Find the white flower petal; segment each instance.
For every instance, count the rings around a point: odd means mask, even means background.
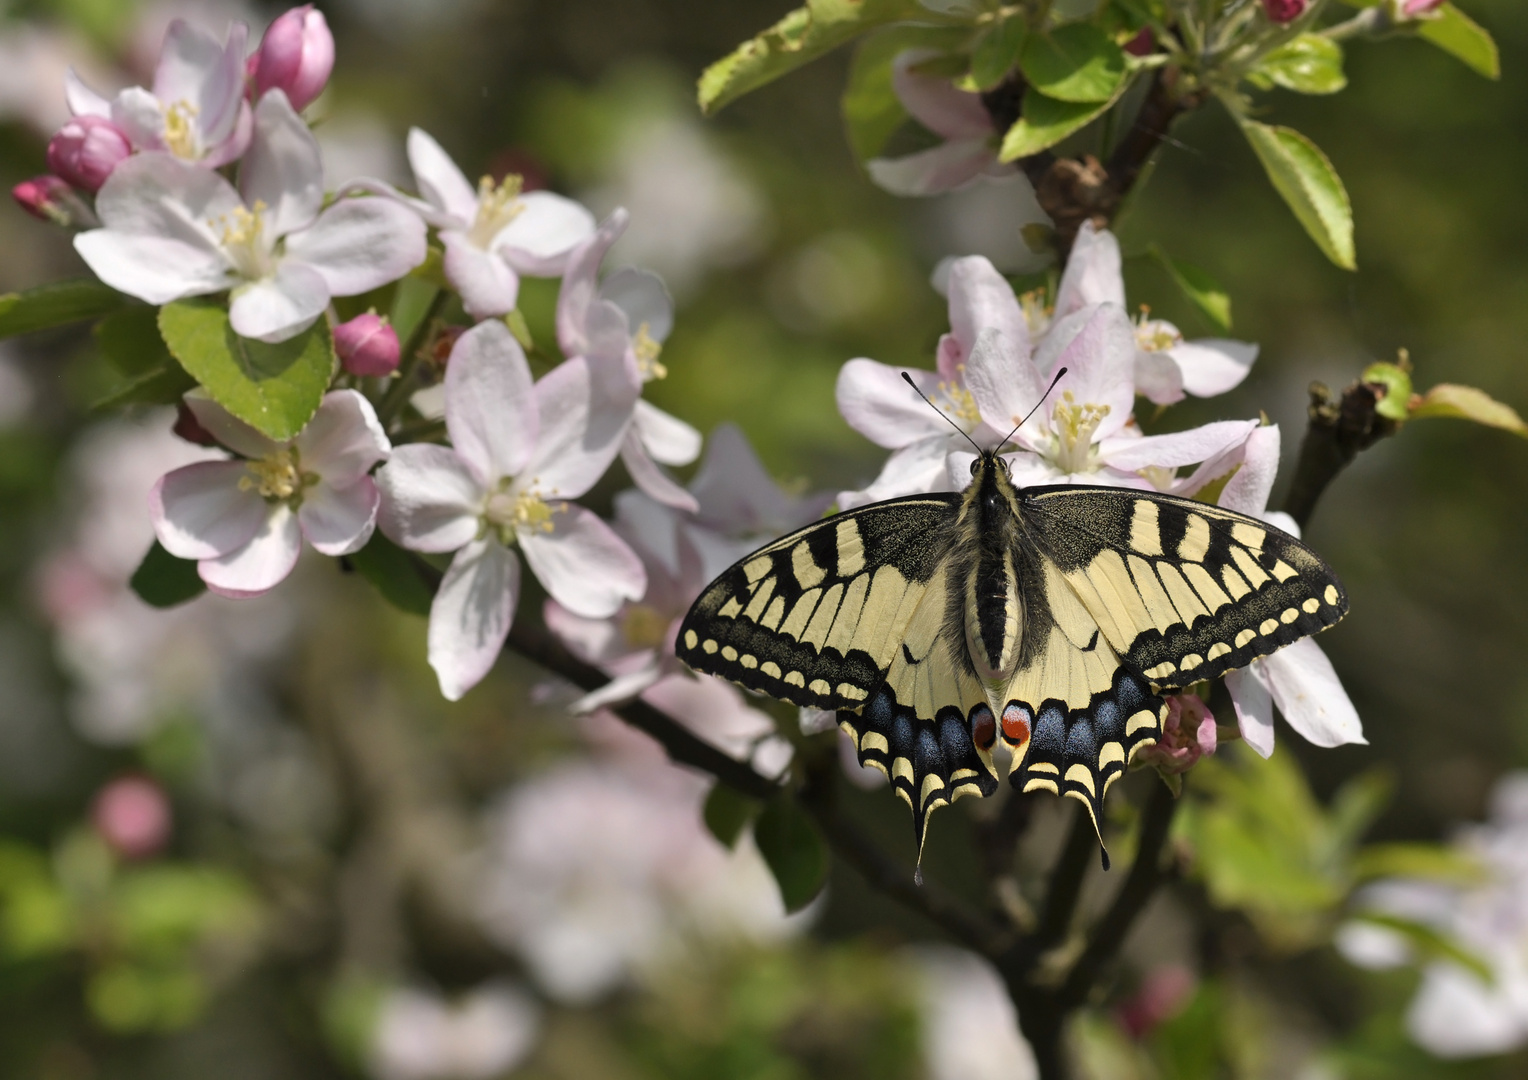
[[[999,329],[987,328],[977,337],[966,367],[967,386],[984,420],[1005,434],[1035,408],[1045,391],[1045,386],[1029,357]]]
[[[946,380],[955,381],[960,377],[957,365],[965,362],[983,330],[994,329],[1003,335],[1012,351],[1028,364],[1032,346],[1027,321],[1010,285],[984,256],[968,256],[953,261],[950,265],[946,284],[950,325],[956,348],[943,347],[940,351],[940,372]],[[1034,408],[1035,401],[1031,401],[1024,409]]]
[[[1113,438],[1100,443],[1098,448],[1099,460],[1116,469],[1131,472],[1152,466],[1171,468],[1208,460],[1245,441],[1258,426],[1258,420],[1243,421],[1218,421],[1185,431],[1153,436]]]
[[[1068,369],[1056,387],[1055,394],[1063,396],[1070,391],[1076,403],[1107,407],[1109,412],[1098,426],[1093,437],[1095,442],[1108,438],[1125,426],[1133,409],[1135,394],[1133,382],[1136,347],[1133,326],[1120,305],[1106,303],[1086,310],[1091,313],[1083,317],[1079,314],[1081,326],[1056,356],[1057,371],[1062,365]],[[1057,335],[1063,326],[1054,326],[1047,338]]]
[[[507,314],[515,309],[518,297],[519,276],[501,256],[476,246],[462,232],[446,231],[439,234],[444,247],[443,269],[448,280],[461,296],[464,309],[475,319],[489,319]]]
[[[1453,964],[1435,963],[1425,969],[1421,985],[1406,1014],[1407,1030],[1420,1046],[1440,1057],[1451,1059],[1479,1057],[1504,1053],[1520,1047],[1528,1035],[1528,1013],[1523,1000],[1515,1000],[1500,987],[1487,984],[1475,973]]]
[[[1301,735],[1316,746],[1331,747],[1347,744],[1367,745],[1359,717],[1327,657],[1312,638],[1303,638],[1261,660],[1274,701],[1287,722]]]
[[[65,98],[72,116],[94,116],[102,118],[111,118],[111,102],[86,84],[71,66],[65,74]]]
[[[1172,356],[1165,352],[1138,349],[1135,356],[1134,377],[1135,391],[1157,405],[1170,405],[1182,400],[1184,396],[1183,374]]]
[[[277,265],[275,276],[236,287],[230,296],[229,319],[233,330],[241,336],[271,343],[277,343],[290,339],[308,328],[322,315],[329,302],[329,291],[321,275],[315,270],[303,263],[287,260]]]
[[[314,549],[325,555],[338,556],[350,554],[363,548],[370,538],[376,521],[380,499],[378,489],[372,478],[364,476],[346,487],[336,487],[328,483],[320,483],[306,490],[297,514],[303,535]]]
[[[648,336],[655,342],[663,342],[672,331],[674,310],[673,302],[661,277],[653,272],[631,268],[622,268],[609,275],[598,287],[599,298],[614,304],[624,312],[629,326],[635,331],[644,327]]]
[[[199,161],[200,166],[207,169],[219,168],[241,158],[250,145],[253,135],[253,111],[247,102],[240,100],[237,104],[232,129],[226,138],[207,149]]]
[[[232,89],[222,74],[226,64],[225,45],[208,32],[178,17],[172,21],[167,29],[156,68],[152,90],[158,100],[167,104],[183,102],[193,108],[193,123],[202,131],[202,117],[224,119]]]
[[[199,388],[186,394],[183,400],[201,427],[214,437],[220,445],[245,458],[258,459],[273,453],[285,445],[269,438],[235,416]]]
[[[346,198],[327,208],[310,227],[286,238],[286,258],[300,261],[319,272],[332,296],[350,296],[369,291],[402,277],[426,259],[426,225],[406,208],[383,198]]]
[[[432,205],[457,219],[462,227],[470,225],[476,217],[478,204],[477,192],[461,171],[436,141],[421,129],[411,128],[407,140],[407,154],[419,191]]]
[[[634,655],[616,619],[591,619],[576,615],[549,599],[544,606],[543,615],[546,625],[578,659],[587,664],[603,666],[625,660]],[[653,650],[643,650],[650,654]]]
[[[1272,698],[1266,683],[1266,676],[1261,660],[1255,660],[1248,668],[1229,671],[1225,676],[1225,682],[1231,697],[1243,739],[1259,755],[1267,759],[1273,751],[1275,742]]]
[[[573,250],[595,233],[596,225],[593,215],[579,203],[551,192],[535,191],[519,197],[520,212],[495,237],[489,247],[501,253],[513,268],[522,273],[534,276],[556,276],[562,273]]]
[[[943,54],[934,49],[909,49],[898,54],[892,62],[892,85],[895,95],[910,115],[930,131],[947,139],[964,138],[987,138],[995,134],[994,124],[979,94],[957,90],[949,79],[923,75],[912,70],[917,64]]]
[[[613,616],[624,601],[640,599],[647,588],[646,572],[639,558],[607,524],[591,512],[571,502],[554,505],[551,532],[530,529],[520,530],[517,537],[531,570],[553,598],[572,613],[590,618]]]
[[[431,607],[428,632],[428,659],[438,678],[443,696],[450,701],[458,700],[493,668],[511,627],[520,590],[520,565],[516,554],[492,538],[472,542],[457,553],[443,579]]]
[[[866,489],[856,492],[841,492],[837,498],[838,509],[845,510],[899,496],[953,489],[947,474],[946,458],[952,446],[952,439],[943,435],[934,435],[914,442],[896,451],[889,457],[876,480]],[[969,483],[968,472],[963,483]],[[968,445],[961,441],[960,448]]]
[[[110,118],[129,138],[134,147],[146,151],[163,150],[164,109],[159,99],[146,89],[139,87],[130,87],[122,90],[113,98],[110,107]]]
[[[304,470],[315,472],[328,484],[344,487],[369,472],[374,465],[387,458],[391,445],[369,401],[356,390],[342,389],[326,394],[314,416],[294,441]]]
[[[699,505],[695,497],[666,474],[651,458],[635,428],[630,428],[622,441],[620,452],[622,460],[632,480],[642,491],[661,504],[689,513],[698,512]]]
[[[516,476],[527,466],[542,434],[543,422],[538,414],[536,394],[528,363],[521,347],[502,321],[494,320],[481,323],[461,336],[454,346],[447,367],[445,383],[447,427],[458,456],[476,471],[484,487],[490,487],[501,478]]]
[[[1210,397],[1224,393],[1238,385],[1245,379],[1259,352],[1258,344],[1222,339],[1201,339],[1181,343],[1167,350],[1182,372],[1182,383],[1185,391],[1198,397]]]
[[[889,449],[897,449],[934,436],[943,436],[950,428],[902,379],[904,370],[921,392],[931,397],[938,392],[941,377],[934,371],[898,368],[861,357],[844,363],[837,380],[836,398],[839,411],[849,425],[870,440]]]
[[[196,121],[204,154],[233,136],[241,112],[245,107],[247,26],[241,22],[233,22],[230,26],[219,64],[201,81],[198,92]],[[161,97],[164,102],[177,99]]]
[[[635,405],[633,426],[644,447],[654,460],[670,466],[688,465],[699,456],[702,446],[702,438],[697,429],[646,401],[639,399]]]
[[[1079,230],[1058,288],[1053,318],[1058,320],[1092,305],[1109,303],[1124,309],[1126,301],[1122,275],[1122,261],[1118,241],[1110,231],[1096,229],[1091,221],[1086,221]]]
[[[96,229],[78,235],[73,239],[77,252],[94,273],[108,286],[151,304],[162,305],[182,298],[218,292],[228,288],[239,280],[216,247],[196,245],[168,237],[129,234],[108,229]]]
[[[642,378],[633,356],[631,365],[626,363],[627,354],[631,350],[632,330],[624,311],[613,303],[597,298],[587,309],[584,323],[585,349],[582,355],[591,360],[602,362],[601,371],[608,371],[611,365],[626,370],[624,376],[635,386],[641,386]]]
[[[485,493],[481,483],[451,448],[435,444],[418,443],[395,447],[387,463],[377,472],[376,481],[382,497],[378,523],[385,535],[400,546],[423,552],[446,552],[461,548],[476,538]]]
[[[253,137],[239,170],[239,186],[246,206],[264,205],[264,237],[269,242],[310,225],[322,209],[324,197],[323,168],[318,144],[308,127],[292,108],[282,90],[275,89],[266,93],[255,107]]]
[[[604,707],[628,702],[638,697],[663,677],[662,669],[656,664],[613,678],[602,687],[583,696],[568,707],[575,714],[583,715]]]
[[[560,287],[556,315],[556,323],[559,346],[565,357],[585,355],[588,347],[586,322],[590,307],[599,293],[598,271],[606,253],[627,227],[629,215],[624,208],[616,208],[598,227],[595,233],[586,240],[570,255]]]
[[[535,384],[535,398],[539,412],[540,430],[531,460],[525,465],[520,486],[546,497],[573,498],[589,490],[613,462],[634,412],[637,388],[616,379],[596,379],[588,361],[575,357],[555,367]]]
[[[1225,484],[1218,501],[1221,506],[1247,514],[1260,514],[1265,510],[1272,489],[1279,464],[1281,448],[1281,434],[1278,425],[1259,426],[1249,434],[1243,447],[1241,466]]]
[[[896,158],[874,158],[865,163],[866,172],[877,186],[892,194],[907,197],[922,197],[958,190],[982,175],[997,159],[988,138],[951,140],[919,152]]]
[[[255,535],[243,546],[219,558],[203,560],[198,565],[199,575],[211,591],[231,598],[246,598],[268,591],[286,578],[295,566],[301,550],[301,534],[296,514],[285,504],[270,505]]]
[[[268,510],[266,504],[256,491],[240,490],[239,483],[248,474],[242,461],[209,461],[192,464],[170,472],[158,481],[150,494],[150,514],[159,543],[171,554],[184,559],[206,559],[220,557],[247,544],[260,528]]]

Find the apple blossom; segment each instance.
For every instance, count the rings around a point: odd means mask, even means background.
[[[125,859],[141,859],[158,853],[168,841],[171,828],[171,811],[168,796],[159,784],[145,777],[127,776],[112,780],[98,792],[93,802],[91,815],[96,831],[116,854]]]
[[[421,989],[397,989],[387,994],[378,1012],[369,1054],[371,1072],[381,1080],[495,1080],[516,1068],[534,1048],[540,1036],[541,1009],[527,993],[512,984],[494,983],[479,987],[452,1003],[443,1000],[439,994]]]
[[[649,272],[629,268],[616,271],[600,282],[597,271],[606,253],[626,227],[629,217],[624,209],[617,209],[570,257],[559,295],[556,318],[559,345],[566,357],[584,356],[605,377],[632,382],[638,393],[646,382],[666,377],[667,370],[659,361],[662,344],[673,326],[673,304],[660,278]],[[654,499],[683,510],[696,510],[694,498],[664,473],[657,464],[684,465],[694,461],[701,449],[701,436],[691,426],[639,398],[621,447],[621,458],[633,480]]]
[[[1309,5],[1309,0],[1263,0],[1263,7],[1269,19],[1274,23],[1285,24],[1293,21],[1304,14]]]
[[[396,333],[388,319],[373,312],[367,312],[335,327],[333,333],[335,351],[344,369],[351,374],[363,376],[388,376],[398,368],[400,360],[400,344]]]
[[[109,120],[94,116],[79,116],[68,121],[50,141],[47,148],[48,167],[57,175],[79,189],[90,192],[97,191],[120,162],[132,154],[132,147],[125,133]]]
[[[444,383],[445,419],[452,446],[417,444],[400,447],[377,476],[384,498],[381,525],[385,535],[406,548],[427,552],[457,552],[432,603],[427,652],[445,697],[456,701],[489,672],[508,635],[519,594],[520,563],[512,548],[517,546],[553,599],[572,612],[588,618],[606,618],[644,593],[647,583],[641,560],[605,522],[567,499],[582,495],[600,478],[616,455],[636,400],[630,386],[598,378],[582,358],[565,361],[533,385],[525,354],[501,321],[491,319],[461,335],[451,352]]]
[[[56,176],[45,174],[16,184],[12,189],[12,197],[21,208],[33,217],[63,227],[89,227],[98,224],[95,214],[68,183]]]
[[[399,278],[425,259],[425,227],[405,209],[383,198],[344,198],[323,209],[322,165],[316,140],[278,89],[262,97],[255,114],[255,136],[240,169],[238,191],[217,173],[155,151],[138,155],[120,164],[99,192],[96,205],[104,227],[76,236],[76,250],[106,284],[154,305],[231,289],[229,318],[234,330],[242,336],[276,343],[301,333],[322,314],[332,296],[357,295]]]
[[[282,90],[295,110],[301,111],[318,96],[328,81],[335,60],[335,42],[323,14],[308,4],[287,11],[273,21],[267,30],[257,51],[248,61],[248,70],[256,97],[275,89]]]
[[[1162,738],[1138,754],[1135,760],[1141,764],[1155,767],[1165,775],[1179,774],[1193,767],[1204,754],[1215,754],[1218,742],[1215,718],[1204,701],[1194,693],[1167,695],[1168,714],[1162,724]]]
[[[124,89],[109,101],[88,87],[71,71],[66,81],[66,98],[75,117],[92,116],[109,120],[124,132],[138,151],[162,151],[180,160],[215,169],[239,158],[248,146],[251,133],[251,110],[244,99],[246,27],[241,23],[231,23],[225,43],[180,19],[170,22],[156,69],[152,91],[137,86]]]
[[[723,423],[713,430],[707,440],[705,453],[689,488],[698,503],[692,535],[706,560],[708,577],[715,577],[740,557],[762,544],[820,517],[834,499],[824,492],[786,492],[767,472],[740,429],[732,423]],[[723,538],[719,549],[705,539],[714,534]]]
[[[199,424],[239,458],[188,465],[163,476],[150,495],[150,511],[158,541],[175,557],[198,560],[198,572],[211,591],[235,598],[255,596],[278,585],[294,568],[304,539],[322,554],[337,556],[357,552],[370,538],[377,516],[379,496],[369,470],[389,454],[390,444],[369,402],[354,390],[338,390],[327,393],[313,418],[294,440],[275,442],[236,418],[211,399],[194,393],[186,399]]]

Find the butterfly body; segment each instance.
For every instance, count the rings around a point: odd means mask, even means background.
[[[1012,751],[1011,779],[1023,791],[1046,790],[1082,801],[1097,822],[1104,794],[1137,752],[1159,740],[1167,708],[1162,696],[1237,667],[1338,621],[1347,610],[1346,594],[1328,566],[1298,540],[1254,518],[1183,498],[1133,490],[1074,486],[1014,488],[1003,460],[989,453],[976,458],[967,490],[888,500],[826,518],[761,548],[724,573],[703,592],[680,627],[676,653],[691,667],[802,706],[836,711],[864,763],[881,769],[914,811],[920,846],[930,811],[967,794],[991,795],[999,781],[991,753],[1000,737]]]

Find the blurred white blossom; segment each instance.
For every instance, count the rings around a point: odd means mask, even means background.
[[[907,957],[921,977],[923,1051],[929,1080],[1032,1080],[1039,1075],[1032,1051],[1020,1033],[1014,1007],[998,974],[985,960],[965,950],[946,946],[922,946],[908,950]]]
[[[535,1047],[540,1034],[541,1010],[535,1001],[521,989],[506,983],[493,983],[477,988],[453,1002],[432,991],[415,988],[398,989],[387,995],[379,1011],[370,1049],[370,1071],[379,1080],[495,1080],[519,1065]]]

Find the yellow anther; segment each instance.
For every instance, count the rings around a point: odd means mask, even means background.
[[[271,269],[269,255],[263,238],[264,214],[268,208],[263,201],[257,200],[251,209],[241,206],[210,222],[219,234],[223,247],[241,275],[249,279],[257,280],[266,276]]]
[[[645,382],[665,378],[668,372],[665,365],[657,362],[662,350],[662,344],[651,337],[649,325],[645,320],[639,326],[632,340],[632,349]]]
[[[172,155],[185,160],[194,160],[200,155],[193,120],[200,110],[193,104],[182,100],[174,103],[165,110],[162,139],[166,148]]]
[[[301,473],[296,449],[286,446],[262,458],[245,462],[246,474],[240,478],[238,486],[241,491],[256,491],[261,497],[270,501],[286,501],[300,495],[304,489],[318,483],[319,477],[313,473]]]
[[[633,604],[628,607],[622,620],[622,632],[628,644],[636,648],[656,648],[661,646],[666,638],[671,620],[651,605]]]
[[[499,539],[506,544],[514,543],[517,533],[524,531],[536,531],[550,533],[554,531],[553,515],[563,507],[561,503],[549,504],[533,488],[516,492],[510,488],[511,481],[505,480],[501,489],[490,495],[484,506],[482,522],[485,529],[497,532]]]
[[[1181,344],[1183,340],[1182,334],[1172,324],[1162,320],[1148,320],[1143,317],[1135,326],[1135,336],[1138,347],[1147,352],[1161,352]],[[1143,315],[1150,310],[1142,305]]]
[[[500,231],[525,209],[520,197],[523,191],[523,178],[516,174],[510,174],[497,184],[490,175],[481,176],[478,187],[478,206],[470,237],[478,246],[486,247]]]
[[[1058,467],[1065,473],[1072,474],[1094,470],[1093,437],[1101,423],[1112,411],[1109,405],[1076,404],[1072,392],[1063,392],[1063,401],[1056,405],[1053,412],[1053,432],[1055,443],[1052,455]]]
[[[1044,289],[1034,289],[1019,296],[1021,308],[1032,339],[1036,339],[1044,334],[1049,327],[1053,313],[1053,308],[1045,303],[1046,294]]]

